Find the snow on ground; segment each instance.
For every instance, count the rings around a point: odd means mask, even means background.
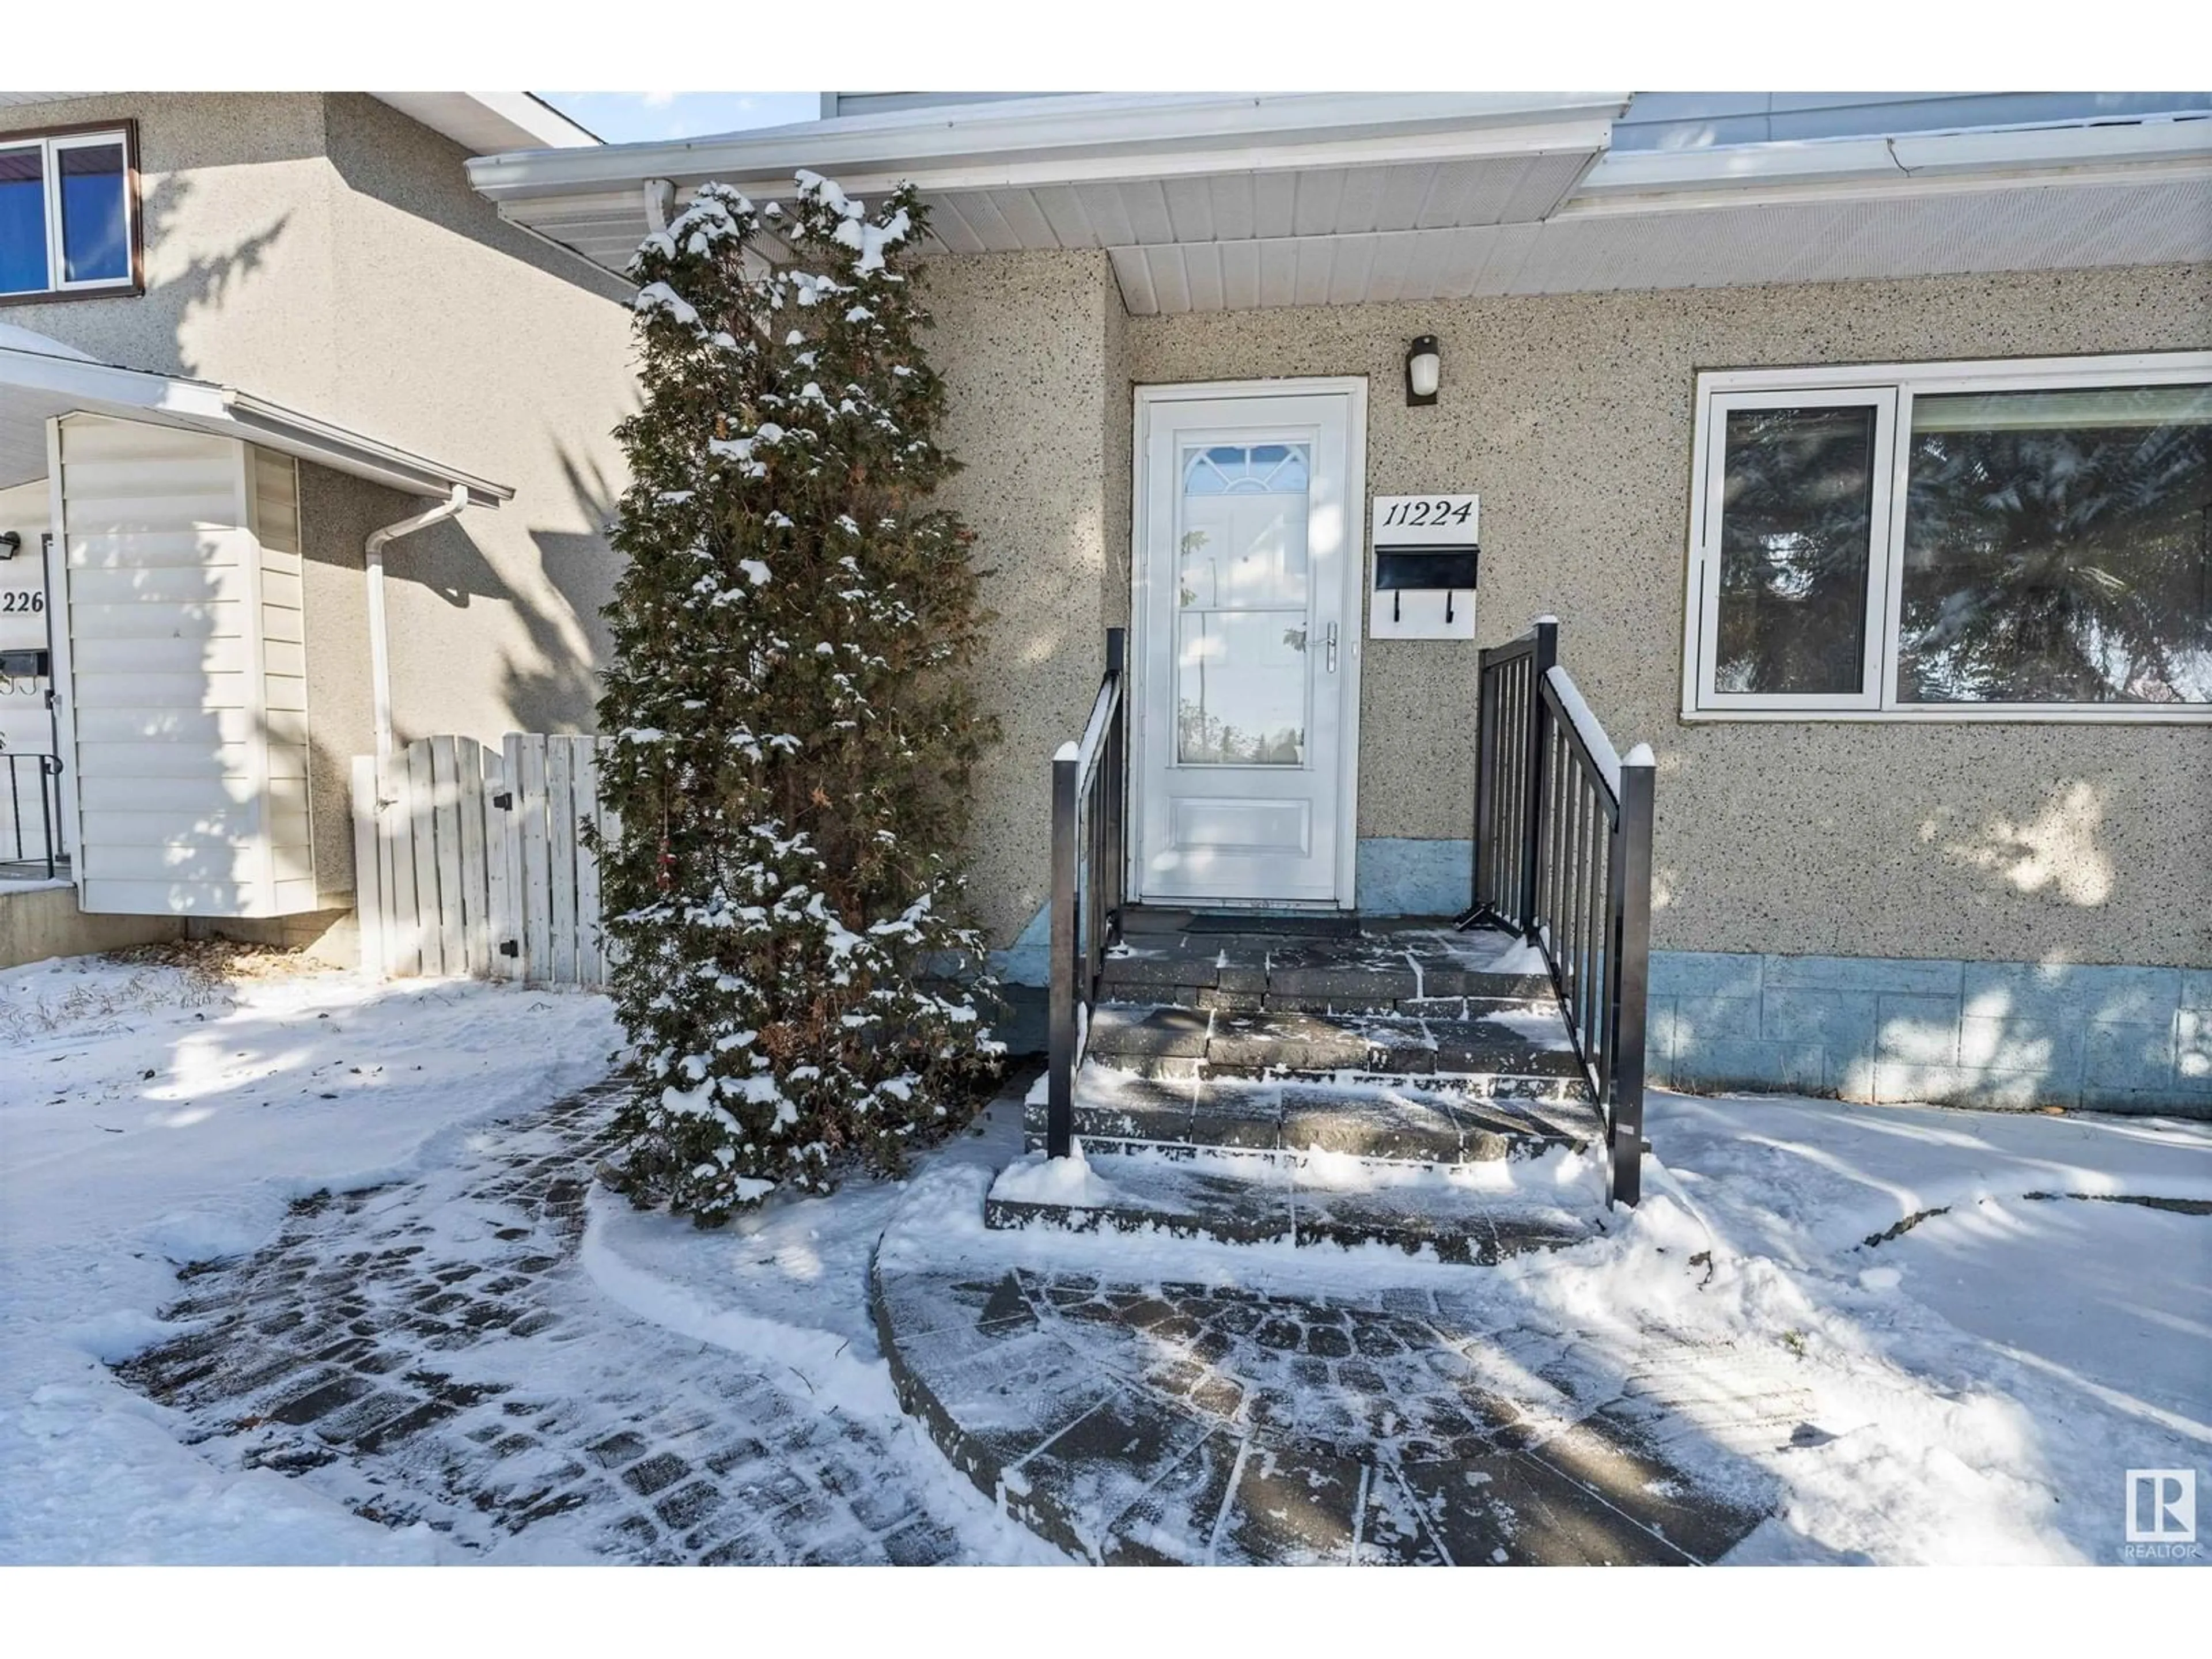
[[[998,1199],[1038,1204],[1100,1207],[1114,1203],[1117,1194],[1112,1183],[1091,1167],[1079,1140],[1066,1157],[1053,1159],[1038,1152],[1009,1163],[997,1176],[991,1194]],[[1169,1161],[1163,1154],[1135,1154],[1141,1162],[1160,1164]]]
[[[168,1333],[154,1311],[178,1296],[177,1265],[248,1251],[273,1234],[294,1198],[400,1179],[447,1154],[474,1120],[550,1100],[605,1074],[619,1037],[605,998],[435,981],[376,985],[352,974],[314,973],[220,986],[179,970],[80,957],[1,972],[0,976],[0,1560],[423,1561],[438,1554],[428,1529],[395,1533],[356,1516],[270,1470],[225,1474],[176,1441],[161,1408],[122,1386],[104,1368]]]
[[[1345,1250],[1023,1232],[1019,1264],[1036,1272],[1097,1273],[1144,1286],[1184,1281],[1291,1296],[1367,1297],[1390,1285],[1415,1285],[1486,1307],[1489,1328],[1540,1332],[1571,1341],[1582,1362],[1617,1378],[1672,1372],[1686,1393],[1663,1400],[1692,1434],[1763,1464],[1781,1480],[1785,1506],[1729,1558],[1744,1561],[2116,1561],[2124,1538],[2122,1495],[2127,1469],[2212,1467],[2212,1215],[2160,1212],[2111,1197],[2212,1201],[2212,1129],[2180,1120],[2018,1115],[1765,1098],[1700,1099],[1658,1093],[1650,1104],[1645,1200],[1603,1240],[1479,1270],[1416,1261],[1380,1244]],[[995,1247],[977,1217],[987,1173],[945,1169],[921,1177],[892,1267],[987,1253]],[[1781,1378],[1811,1400],[1807,1431],[1779,1437],[1741,1412]]]
[[[2114,1560],[2120,1540],[2122,1476],[2130,1468],[2212,1467],[2212,1218],[2106,1200],[2120,1197],[2212,1200],[2212,1128],[2184,1121],[1656,1096],[1645,1203],[1601,1241],[1486,1269],[1453,1268],[1379,1248],[1302,1250],[982,1231],[981,1196],[1020,1144],[1011,1103],[896,1183],[858,1183],[830,1200],[790,1200],[714,1233],[593,1194],[580,1258],[589,1291],[687,1339],[787,1366],[795,1392],[872,1425],[896,1412],[866,1306],[867,1260],[887,1221],[954,1249],[1139,1283],[1213,1280],[1304,1297],[1413,1284],[1494,1304],[1498,1322],[1570,1333],[1586,1362],[1641,1376],[1659,1353],[1702,1352],[1705,1378],[1784,1370],[1812,1402],[1802,1431],[1750,1450],[1782,1482],[1784,1506],[1732,1559]],[[378,986],[333,973],[205,990],[178,971],[84,960],[0,973],[0,1560],[440,1560],[455,1553],[426,1527],[392,1530],[353,1516],[307,1480],[226,1467],[179,1443],[177,1417],[116,1382],[103,1366],[165,1334],[154,1313],[177,1297],[177,1262],[252,1249],[272,1235],[295,1196],[400,1180],[462,1158],[475,1121],[550,1102],[603,1074],[617,1037],[603,998],[442,982]],[[934,1487],[958,1479],[909,1433],[885,1477]],[[1668,1405],[1693,1424],[1704,1407],[1691,1396]]]
[[[1745,1553],[1789,1557],[1808,1539],[1883,1560],[2117,1559],[2128,1468],[2212,1466],[2212,1216],[2149,1211],[2112,1197],[2212,1201],[2212,1130],[2183,1120],[1990,1113],[1770,1100],[1715,1101],[1661,1096],[1647,1130],[1666,1160],[1613,1275],[1593,1272],[1585,1293],[1610,1297],[1640,1246],[1711,1251],[1715,1279],[1700,1291],[1655,1261],[1645,1275],[1668,1315],[1707,1329],[1778,1338],[1805,1356],[1836,1442],[1792,1461],[1794,1531],[1771,1526]],[[1893,1237],[1870,1242],[1917,1217],[1927,1217]]]

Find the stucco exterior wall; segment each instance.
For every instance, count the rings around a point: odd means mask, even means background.
[[[0,310],[8,322],[56,337],[106,362],[222,380],[302,410],[338,419],[331,403],[339,368],[333,333],[331,216],[333,182],[325,152],[323,96],[317,94],[120,94],[0,109],[0,133],[125,118],[137,123],[145,292],[9,306]]]
[[[495,743],[505,731],[590,731],[605,631],[599,613],[611,594],[617,563],[601,533],[628,477],[611,430],[636,402],[626,289],[506,225],[466,185],[462,149],[363,94],[339,94],[326,100],[328,153],[334,179],[332,297],[342,334],[339,418],[517,489],[515,501],[395,544],[386,552],[395,719],[400,739],[450,732]]]
[[[948,387],[943,442],[964,465],[940,497],[963,514],[978,538],[974,551],[994,617],[981,686],[986,708],[1000,720],[1003,739],[978,768],[971,846],[975,913],[997,945],[1009,945],[1044,905],[1048,872],[1049,757],[1085,719],[1103,665],[1103,629],[1127,614],[1129,402],[1121,343],[1127,319],[1103,254],[1027,252],[939,260],[928,270],[927,296],[938,325],[926,343]]]
[[[2187,966],[2212,961],[2212,729],[2104,725],[1683,724],[1679,717],[1694,373],[1708,368],[2205,348],[2212,340],[2212,268],[2169,267],[1826,286],[1512,299],[1133,319],[1127,324],[1132,374],[1141,382],[1363,373],[1371,379],[1368,490],[1477,489],[1483,497],[1479,645],[1502,642],[1544,611],[1561,617],[1563,659],[1617,741],[1650,740],[1659,755],[1654,942],[1660,950]],[[1477,644],[1369,641],[1363,682],[1360,836],[1449,840],[1469,834]],[[1444,381],[1435,407],[1407,409],[1400,392],[1406,342],[1425,332],[1441,338]]]
[[[601,532],[625,478],[611,428],[635,403],[624,286],[507,225],[465,184],[464,149],[365,94],[125,94],[0,109],[0,132],[129,118],[137,123],[145,252],[145,293],[6,307],[0,316],[109,362],[222,381],[515,489],[514,500],[392,544],[386,556],[395,722],[399,739],[453,732],[495,743],[504,732],[589,730],[615,562]],[[314,836],[323,896],[342,902],[352,887],[346,770],[372,744],[362,543],[373,528],[420,510],[423,501],[331,471],[302,467]]]

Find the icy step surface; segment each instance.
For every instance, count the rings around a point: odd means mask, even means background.
[[[1554,1146],[1585,1147],[1603,1142],[1601,1120],[1586,1099],[1549,1099],[1501,1090],[1496,1080],[1351,1073],[1321,1080],[1233,1077],[1150,1078],[1092,1060],[1075,1077],[1073,1133],[1093,1147],[1127,1143],[1226,1149],[1253,1154],[1328,1152],[1373,1159],[1452,1165],[1542,1153]],[[1032,1150],[1042,1146],[1047,1126],[1046,1092],[1041,1081],[1025,1103],[1024,1125]]]
[[[1347,1072],[1516,1079],[1521,1086],[1507,1091],[1546,1097],[1587,1097],[1588,1088],[1560,1015],[1551,1006],[1456,1000],[1434,1014],[1210,1009],[1168,1005],[1104,1004],[1092,1012],[1085,1054],[1107,1065],[1153,1077],[1327,1075]]]
[[[1403,1003],[1467,997],[1550,1000],[1551,987],[1540,957],[1506,934],[1458,932],[1441,925],[1369,926],[1366,931],[1348,931],[1341,925],[1286,933],[1267,931],[1291,924],[1255,918],[1247,927],[1203,916],[1169,928],[1158,914],[1131,916],[1128,931],[1102,963],[1102,976],[1108,998],[1152,1004],[1303,1010],[1382,1010]]]
[[[1603,1194],[1597,1168],[1585,1155],[1560,1144],[1540,1157],[1456,1166],[1376,1164],[1338,1152],[1255,1156],[1193,1148],[1081,1148],[1078,1157],[1054,1161],[1035,1152],[1001,1171],[986,1203],[986,1224],[1000,1231],[1040,1225],[1069,1231],[1153,1233],[1237,1243],[1387,1244],[1412,1252],[1426,1249],[1444,1261],[1487,1266],[1526,1250],[1571,1246],[1602,1231]]]

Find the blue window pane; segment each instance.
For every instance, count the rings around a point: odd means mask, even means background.
[[[63,252],[66,281],[77,282],[123,279],[131,274],[125,195],[126,185],[122,147],[118,143],[62,149],[57,153],[61,189]]]
[[[32,148],[0,151],[0,294],[41,290],[48,285],[44,204],[40,149]]]
[[[1222,445],[1185,452],[1185,494],[1194,495],[1231,494],[1303,494],[1309,487],[1307,445],[1264,444],[1252,447]]]

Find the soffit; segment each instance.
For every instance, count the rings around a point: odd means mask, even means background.
[[[1131,314],[1491,296],[1795,283],[2212,260],[2212,185],[2198,179],[2127,185],[2054,185],[1872,200],[1753,204],[1667,214],[1558,216],[1546,222],[1407,232],[1276,238],[1246,242],[1115,247],[1110,257]]]
[[[1601,94],[1554,94],[1550,106],[1455,106],[1443,94],[1264,99],[1050,100],[828,121],[763,134],[556,155],[495,156],[471,165],[471,179],[509,217],[620,272],[649,227],[647,179],[666,179],[678,201],[709,177],[769,198],[787,190],[793,165],[816,166],[860,195],[912,177],[931,206],[936,251],[957,256],[1023,249],[1105,250],[1133,314],[1463,297],[1796,283],[2162,263],[2212,258],[2212,121],[2192,116],[1721,147],[1699,151],[1610,154]]]

